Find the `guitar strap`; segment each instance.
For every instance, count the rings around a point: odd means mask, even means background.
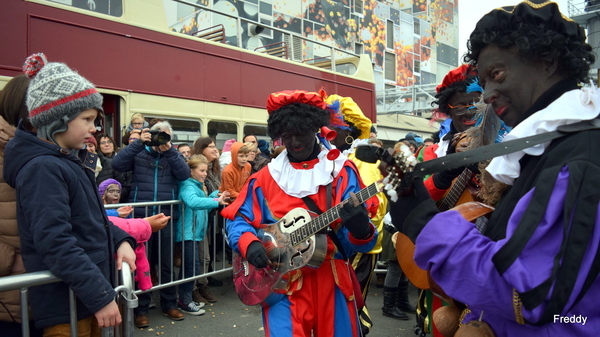
[[[503,155],[519,151],[542,143],[549,142],[555,139],[563,137],[570,134],[587,130],[600,129],[600,117],[595,119],[583,121],[577,123],[561,126],[555,131],[531,136],[504,142],[492,144],[466,151],[447,155],[443,157],[434,159],[417,164],[414,170],[416,176],[420,177],[445,170],[466,166]]]
[[[334,243],[338,250],[343,256],[344,260],[348,260],[348,259],[343,249],[342,245],[334,230],[329,226],[325,229],[327,234],[331,239],[333,243]],[[310,210],[318,215],[322,214],[322,212],[315,203],[312,199],[307,196],[302,198],[305,203]],[[327,205],[327,209],[331,209],[332,197],[332,184],[330,183],[326,186],[327,202],[326,200]]]
[[[353,284],[355,298],[357,310],[361,310],[365,305],[364,300],[362,296],[362,290],[357,278],[354,270],[348,263],[349,260],[347,256],[339,239],[336,234],[336,231],[331,228],[331,226],[327,226],[325,230],[327,234],[343,257]],[[322,214],[322,212],[315,203],[314,201],[307,196],[302,198],[305,203],[310,210],[318,215]],[[327,190],[327,209],[331,209],[332,189],[332,184],[330,183],[326,186]]]
[[[583,121],[568,125],[562,125],[555,131],[488,145],[462,152],[449,154],[443,157],[434,159],[419,163],[413,169],[412,178],[421,177],[441,171],[463,167],[497,157],[503,155],[515,152],[563,137],[570,134],[587,130],[600,129],[600,117],[595,119]],[[356,158],[369,163],[374,163],[381,159],[389,164],[396,164],[393,156],[384,149],[373,145],[369,146],[358,146],[355,151]]]

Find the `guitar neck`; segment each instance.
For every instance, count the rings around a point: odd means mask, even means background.
[[[303,226],[290,233],[290,238],[292,246],[294,246],[306,240],[324,228],[325,228],[340,217],[339,210],[342,204],[347,201],[352,202],[347,199],[333,207],[310,221]],[[356,193],[356,196],[361,204],[368,200],[380,192],[377,186],[377,181]]]
[[[454,183],[449,191],[446,196],[439,205],[438,209],[441,211],[445,211],[455,207],[457,203],[464,191],[467,185],[469,180],[472,176],[472,173],[469,169],[465,169],[459,176]]]

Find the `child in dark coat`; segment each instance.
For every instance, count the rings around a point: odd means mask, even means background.
[[[85,141],[96,129],[96,122],[102,112],[102,97],[91,83],[62,63],[48,63],[43,53],[29,56],[24,66],[24,71],[31,79],[27,94],[27,104],[30,122],[37,130],[37,134],[27,131],[21,123],[6,148],[5,155],[11,158],[4,167],[4,180],[17,190],[17,216],[23,261],[28,272],[49,270],[63,281],[30,288],[31,305],[37,328],[44,328],[44,335],[69,336],[69,287],[73,290],[77,299],[77,315],[79,336],[99,336],[100,328],[119,325],[121,318],[115,299],[116,295],[113,285],[115,261],[119,270],[124,260],[135,270],[135,240],[108,220],[96,187],[94,173],[95,163],[85,162],[87,152],[84,148]]]

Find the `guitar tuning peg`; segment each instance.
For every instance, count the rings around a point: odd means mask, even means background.
[[[383,179],[382,183],[386,185],[389,184],[390,177],[389,175],[387,176]]]
[[[415,165],[417,161],[417,159],[413,156],[412,155],[407,158],[407,162],[412,165]]]
[[[388,184],[385,185],[384,190],[388,191],[393,189],[393,186],[392,185],[388,183]]]
[[[396,202],[398,200],[398,196],[396,191],[392,189],[393,190],[389,190],[387,193],[390,197],[390,199],[394,202]]]

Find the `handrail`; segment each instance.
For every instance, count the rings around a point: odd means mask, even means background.
[[[264,27],[270,30],[275,31],[298,38],[311,43],[325,47],[330,49],[330,53],[332,62],[332,67],[331,71],[336,71],[335,54],[336,51],[342,53],[358,57],[360,56],[353,52],[341,49],[316,40],[308,39],[301,35],[286,30],[271,26],[265,27],[265,25],[259,22],[234,15],[198,4],[185,0],[171,0],[173,1],[211,12],[226,16],[237,20],[237,47],[242,48],[240,44],[242,40],[241,35],[240,24],[242,21]]]
[[[142,202],[128,203],[110,204],[106,204],[104,205],[106,209],[114,209],[119,208],[125,206],[131,205],[134,207],[160,206],[164,206],[175,205],[183,204],[183,201],[179,200],[170,200],[168,201],[158,201]]]
[[[217,24],[217,25],[210,27],[197,31],[190,35],[197,37],[217,42],[225,43],[225,29],[223,24]],[[208,32],[203,34],[198,34],[202,32],[213,29],[220,26],[220,29]]]
[[[61,281],[61,279],[57,277],[49,271],[40,271],[38,272],[34,272],[22,274],[3,277],[0,278],[0,292],[18,289],[23,288],[28,288],[34,286],[44,285]],[[13,286],[17,283],[20,285],[17,287]]]
[[[324,57],[320,57],[309,59],[303,60],[302,63],[311,64],[311,65],[315,63],[307,63],[309,62],[319,60],[323,59],[322,60],[324,61],[318,61],[320,62],[327,61],[331,60],[329,58],[329,56],[322,56]]]
[[[267,54],[280,57],[284,56],[285,59],[288,59],[288,46],[286,42],[284,41],[280,41],[282,42],[278,42],[270,44],[255,48],[254,51],[263,53],[267,53]],[[258,51],[263,48],[266,50],[262,51]],[[273,47],[274,48],[267,48],[269,47]]]
[[[61,279],[49,271],[41,271],[2,277],[0,277],[0,292],[18,289],[21,289],[21,303],[28,303],[28,288],[52,283],[61,282]],[[120,297],[125,292],[124,298],[127,302],[126,310],[122,312],[123,320],[126,324],[122,325],[122,329],[126,329],[119,336],[133,336],[133,308],[137,307],[137,297],[134,292],[133,284],[133,279],[130,266],[127,262],[123,261],[121,272],[120,272],[123,285],[119,285],[115,290]],[[69,288],[70,331],[72,336],[77,336],[77,320],[76,297],[73,290]],[[29,322],[29,316],[28,305],[21,305],[22,322]],[[102,336],[107,337],[114,336],[114,329],[106,328],[102,328]],[[22,336],[29,336],[30,333],[28,324],[22,324]]]

